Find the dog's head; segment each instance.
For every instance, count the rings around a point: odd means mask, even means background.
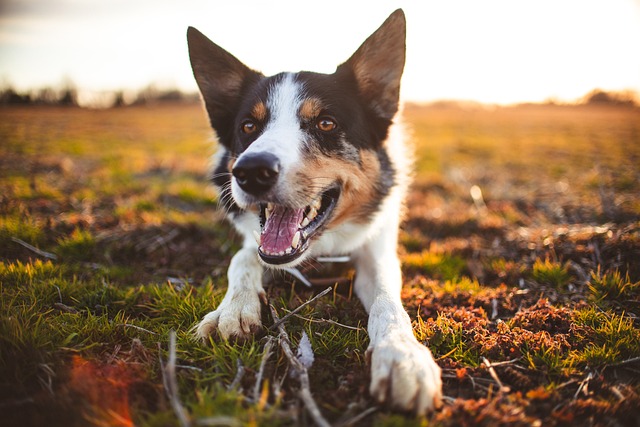
[[[273,266],[291,265],[301,261],[308,248],[325,232],[347,222],[362,223],[369,221],[394,183],[394,171],[384,146],[392,120],[398,109],[400,82],[405,60],[405,19],[402,10],[397,10],[373,33],[349,59],[329,75],[309,72],[283,73],[268,78],[252,70],[193,28],[188,29],[189,53],[194,74],[204,100],[211,123],[225,151],[213,181],[224,191],[231,194],[234,203],[241,209],[258,206],[262,231],[256,232],[262,261]]]

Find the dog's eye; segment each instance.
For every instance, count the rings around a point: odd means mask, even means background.
[[[329,117],[320,117],[317,121],[316,123],[316,127],[320,130],[324,132],[329,132],[334,130],[337,128],[337,124],[335,120]]]
[[[257,129],[257,125],[253,122],[248,120],[244,122],[243,122],[241,126],[242,132],[248,135],[254,133]]]

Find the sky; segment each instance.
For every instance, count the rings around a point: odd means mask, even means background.
[[[502,104],[522,102],[574,101],[595,88],[612,91],[633,90],[640,93],[640,0],[414,0],[410,1],[350,0],[295,1],[261,0],[0,0],[0,86],[10,85],[21,91],[72,81],[82,93],[88,94],[121,89],[134,91],[152,84],[157,87],[196,91],[189,63],[186,42],[186,28],[192,25],[248,65],[269,75],[282,71],[303,71],[333,72],[396,8],[402,7],[407,17],[407,60],[402,89],[402,97],[407,101],[466,100]]]

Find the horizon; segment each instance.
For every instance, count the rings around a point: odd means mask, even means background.
[[[106,4],[93,0],[5,0],[0,5],[0,77],[2,83],[21,92],[73,83],[79,92],[91,98],[110,92],[136,93],[153,85],[160,90],[176,89],[189,94],[198,91],[189,66],[185,35],[187,26],[194,26],[250,67],[270,75],[281,71],[305,69],[329,73],[348,58],[366,38],[398,7],[403,7],[407,17],[407,63],[403,80],[402,99],[407,102],[425,103],[447,100],[503,105],[546,102],[573,103],[597,89],[607,92],[640,91],[640,56],[633,54],[640,39],[640,0],[612,0],[602,7],[602,2],[570,0],[559,4],[550,0],[514,4],[505,0],[489,0],[480,4],[470,0],[459,0],[447,3],[398,1],[388,2],[325,2],[322,8],[313,8],[290,1],[266,4],[257,0],[235,2],[231,4],[212,4],[197,0],[152,2],[145,0],[134,3],[118,0]],[[300,34],[315,35],[309,39]]]

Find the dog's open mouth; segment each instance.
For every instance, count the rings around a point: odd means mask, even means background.
[[[302,209],[298,209],[270,203],[260,203],[260,214],[261,232],[254,232],[259,247],[258,254],[266,264],[277,265],[291,263],[301,256],[308,248],[312,237],[321,231],[331,216],[340,194],[339,188],[333,187],[323,193],[309,205]]]

